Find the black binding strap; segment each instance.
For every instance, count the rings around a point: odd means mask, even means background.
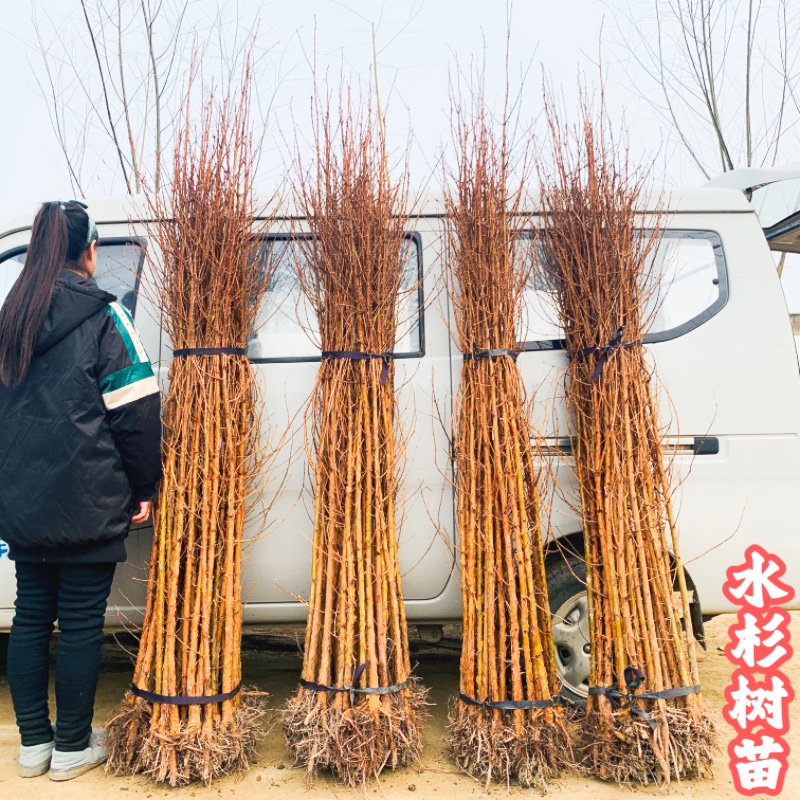
[[[505,356],[511,357],[513,361],[517,362],[518,353],[517,351],[505,348],[497,348],[472,352],[463,354],[463,361],[475,360],[475,361],[486,358]]]
[[[630,709],[631,713],[645,720],[654,732],[656,728],[656,723],[649,714],[637,706],[639,700],[651,700],[668,699],[700,693],[700,685],[673,688],[655,692],[646,692],[635,694],[635,690],[641,686],[645,679],[645,675],[642,670],[629,666],[624,671],[625,680],[629,691],[625,693],[620,691],[616,683],[609,687],[589,687],[589,695],[603,695],[609,698],[615,707],[622,709]],[[623,700],[628,702],[623,704]]]
[[[389,353],[379,354],[368,353],[360,351],[323,351],[320,356],[324,360],[335,360],[339,359],[356,360],[369,360],[378,359],[382,360],[382,367],[380,379],[381,385],[384,386],[388,379],[388,371],[389,359],[393,358],[393,354]]]
[[[622,342],[622,336],[624,332],[624,326],[620,326],[616,331],[610,342],[603,347],[599,346],[588,347],[576,352],[568,353],[569,360],[585,358],[593,354],[599,354],[592,376],[592,382],[597,382],[601,375],[606,362],[611,354],[616,350],[630,348],[640,346],[643,344],[641,340],[626,342]]]
[[[351,706],[355,705],[355,694],[370,695],[385,695],[399,693],[408,687],[409,679],[400,684],[384,687],[369,687],[359,688],[355,686],[362,676],[368,664],[362,663],[355,671],[352,680],[352,685],[348,686],[330,686],[303,679],[299,680],[302,688],[317,692],[349,693]]]
[[[133,694],[151,703],[183,706],[196,705],[203,705],[220,703],[231,699],[237,695],[242,689],[242,685],[240,682],[232,691],[225,693],[209,696],[199,696],[195,697],[187,696],[167,696],[152,692],[140,689],[133,684],[131,684],[130,688]]]
[[[173,357],[182,357],[194,355],[204,356],[213,355],[247,355],[247,348],[231,347],[217,347],[215,348],[181,348],[173,351]]]
[[[490,700],[479,701],[460,692],[458,696],[460,701],[468,705],[479,707],[485,710],[491,709],[510,710],[526,710],[550,708],[560,704],[560,698],[553,698],[544,700],[506,701],[488,701]]]

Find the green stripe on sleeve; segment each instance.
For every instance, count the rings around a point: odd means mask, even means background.
[[[150,362],[141,362],[107,376],[100,381],[100,388],[103,395],[116,390],[125,387],[154,376]]]
[[[133,365],[137,365],[142,363],[130,334],[118,311],[111,305],[107,305],[106,309],[114,321],[115,325],[123,340],[130,359]]]

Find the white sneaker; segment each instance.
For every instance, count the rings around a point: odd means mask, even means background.
[[[44,774],[49,770],[54,749],[54,742],[52,741],[47,743],[30,746],[26,746],[20,745],[20,749],[18,769],[18,773],[20,777],[27,778],[37,777]]]
[[[52,781],[64,781],[73,779],[98,766],[105,762],[107,758],[107,752],[104,745],[105,733],[102,728],[93,728],[89,747],[82,751],[72,752],[62,752],[57,749],[53,750],[50,766],[49,776]]]

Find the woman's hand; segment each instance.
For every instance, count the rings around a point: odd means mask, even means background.
[[[133,524],[140,524],[145,522],[150,518],[152,507],[152,501],[140,501],[138,504],[138,510],[134,515],[131,520]]]

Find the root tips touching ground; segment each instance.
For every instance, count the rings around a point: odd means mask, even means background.
[[[310,781],[317,770],[329,770],[346,785],[356,787],[379,775],[383,769],[407,766],[419,762],[422,747],[421,720],[427,692],[416,679],[411,678],[407,689],[401,693],[383,696],[377,711],[371,710],[365,701],[353,708],[322,702],[316,693],[301,689],[287,705],[282,714],[283,731],[294,759],[294,766],[306,769]]]

